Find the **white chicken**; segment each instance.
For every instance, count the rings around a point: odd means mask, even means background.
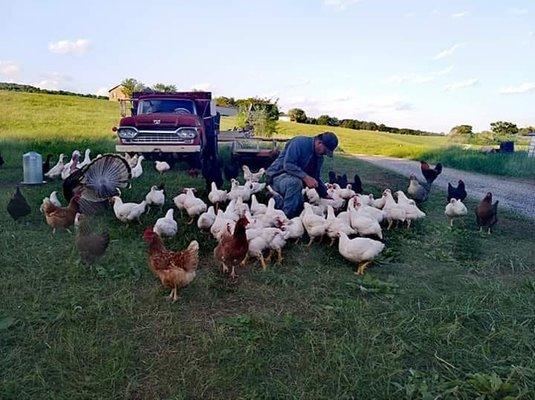
[[[286,240],[296,239],[295,243],[298,243],[300,239],[305,233],[305,229],[303,225],[301,217],[298,216],[284,222],[280,221],[281,229],[285,232],[285,236]]]
[[[57,191],[53,191],[50,195],[49,197],[45,197],[43,200],[39,210],[40,210],[41,213],[43,213],[43,209],[45,204],[47,203],[51,203],[55,205],[57,207],[61,208],[62,206],[61,202],[58,200],[57,195]]]
[[[152,186],[150,192],[145,196],[145,200],[148,206],[154,205],[160,207],[160,209],[162,208],[165,202],[165,198],[164,189],[158,190],[158,186]]]
[[[113,208],[116,218],[125,223],[131,221],[136,220],[141,223],[139,219],[141,215],[145,212],[146,206],[146,201],[143,200],[141,203],[123,203],[122,199],[118,196],[114,196],[111,200],[113,204]]]
[[[350,201],[348,205],[348,209],[350,220],[350,224],[352,228],[356,229],[359,235],[364,236],[371,236],[373,235],[378,237],[381,239],[383,238],[381,226],[379,224],[376,219],[363,212],[356,209],[354,205],[354,202]]]
[[[256,229],[247,229],[246,233],[248,241],[248,252],[246,257],[242,263],[244,265],[250,256],[251,256],[259,260],[263,269],[267,268],[266,262],[263,256],[263,251],[270,248],[270,244],[275,236],[281,231],[277,228],[258,228]]]
[[[332,206],[335,210],[339,210],[343,208],[345,204],[345,200],[338,195],[337,192],[333,192],[330,194],[331,198],[321,198],[319,201],[319,205],[325,207]]]
[[[450,228],[452,228],[454,219],[467,215],[467,209],[463,202],[454,198],[452,198],[445,208],[445,215],[448,217],[449,221]]]
[[[251,172],[250,168],[246,165],[243,165],[242,168],[244,176],[245,181],[255,182],[259,182],[260,180],[263,176],[265,172],[265,168],[261,168],[255,173]]]
[[[281,229],[275,228],[273,229],[277,229],[273,238],[269,243],[270,253],[268,257],[270,261],[272,255],[272,251],[275,251],[277,254],[277,261],[279,264],[283,262],[282,250],[286,244],[286,234]]]
[[[277,221],[287,221],[288,219],[282,210],[275,209],[275,201],[273,197],[268,200],[268,204],[264,214],[258,214],[258,220],[262,222],[266,226],[272,227],[276,225]]]
[[[217,213],[215,220],[210,228],[210,232],[214,238],[218,241],[220,240],[222,235],[228,230],[233,233],[236,222],[232,220],[225,218],[222,210],[220,209]]]
[[[65,164],[61,173],[61,178],[64,180],[74,171],[77,165],[80,156],[80,152],[78,150],[74,150],[72,154],[71,159],[68,163]]]
[[[340,197],[345,200],[347,200],[351,198],[356,195],[355,191],[352,190],[352,185],[350,184],[347,185],[346,188],[341,188],[340,185],[336,184],[332,184],[334,192]]]
[[[406,218],[406,214],[405,209],[396,203],[392,196],[390,189],[384,189],[383,195],[385,198],[385,204],[383,208],[385,218],[388,220],[389,224],[387,229],[390,229],[394,223],[394,221],[405,222]]]
[[[347,235],[343,232],[339,232],[339,240],[338,249],[340,254],[349,261],[357,263],[357,268],[355,272],[358,275],[363,275],[365,270],[369,264],[373,261],[375,257],[381,253],[385,246],[383,242],[367,238],[359,238],[349,239]]]
[[[314,205],[319,205],[320,203],[320,197],[316,189],[312,188],[305,187],[303,190],[303,194],[307,197],[309,204]]]
[[[186,197],[184,201],[184,207],[190,218],[189,222],[188,220],[188,225],[192,224],[194,220],[195,216],[199,215],[207,210],[207,205],[201,199],[196,197],[192,189],[186,189]]]
[[[138,155],[136,153],[135,155],[131,157],[128,153],[125,153],[124,156],[125,159],[128,163],[131,168],[135,167],[137,163],[138,159]]]
[[[375,200],[373,194],[369,194],[369,196],[371,199],[371,206],[372,206],[378,209],[382,209],[384,207],[386,200],[386,198],[383,194],[380,198],[376,199]]]
[[[236,179],[231,179],[231,190],[228,192],[227,197],[232,200],[236,200],[240,196],[244,201],[249,202],[252,191],[251,183],[247,182],[241,187]]]
[[[404,208],[406,215],[407,228],[409,228],[412,221],[418,219],[423,218],[427,215],[419,209],[416,205],[415,201],[407,197],[402,190],[396,192],[398,200],[398,205]]]
[[[171,167],[170,166],[166,161],[155,161],[155,169],[161,174],[166,171],[170,170]]]
[[[267,207],[265,204],[259,203],[254,193],[251,197],[251,205],[250,210],[253,216],[256,215],[263,214],[267,211]]]
[[[356,195],[359,199],[362,205],[372,205],[373,199],[373,194],[366,195],[362,194],[356,194]]]
[[[59,157],[58,162],[46,173],[43,175],[47,178],[52,179],[58,178],[63,170],[64,166],[64,160],[65,156],[62,152]]]
[[[133,179],[138,178],[142,175],[143,171],[142,164],[143,159],[144,161],[144,156],[142,155],[137,158],[137,161],[134,167],[132,167],[131,172],[132,177]]]
[[[223,211],[223,216],[227,219],[237,222],[240,216],[236,208],[236,200],[231,200],[227,205],[227,206],[224,212]]]
[[[344,220],[336,217],[332,206],[328,206],[327,216],[327,220],[328,224],[326,231],[327,234],[331,239],[329,246],[332,246],[337,238],[339,232],[343,232],[347,235],[355,235],[359,232]]]
[[[89,148],[85,150],[84,157],[83,161],[78,164],[77,163],[77,168],[80,169],[84,167],[90,163],[91,161],[90,154],[91,150]]]
[[[211,190],[208,195],[208,198],[211,203],[215,205],[215,210],[216,212],[219,208],[219,204],[224,203],[227,201],[227,191],[218,189],[216,183],[212,181],[211,186]]]
[[[262,183],[250,181],[247,181],[247,182],[250,186],[251,190],[251,194],[255,194],[263,191],[266,187],[266,183]]]
[[[210,206],[207,211],[201,214],[198,219],[197,224],[198,228],[202,230],[209,230],[215,221],[216,215],[215,211],[214,206]]]
[[[320,240],[325,233],[328,225],[328,223],[325,218],[322,217],[315,214],[314,213],[310,204],[308,203],[304,203],[304,213],[302,218],[302,222],[310,238],[309,242],[307,246],[309,247],[316,238],[320,238]]]
[[[174,218],[174,211],[171,207],[166,213],[164,217],[157,219],[155,224],[153,230],[156,233],[161,237],[172,237],[176,235],[178,230],[178,225]]]
[[[355,196],[352,200],[356,210],[360,211],[377,220],[378,223],[381,223],[384,219],[384,214],[383,210],[378,209],[372,206],[362,204],[360,198]]]

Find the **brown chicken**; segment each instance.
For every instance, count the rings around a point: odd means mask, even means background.
[[[47,224],[53,228],[53,232],[54,234],[57,228],[62,228],[67,229],[74,224],[75,218],[78,211],[78,201],[80,197],[79,195],[75,195],[70,201],[67,207],[58,207],[49,201],[45,202],[42,207],[44,212]]]
[[[431,168],[429,164],[428,163],[424,161],[420,161],[421,167],[421,171],[423,175],[427,182],[431,184],[440,174],[442,171],[443,167],[441,163],[437,163],[435,167],[436,168]]]
[[[245,260],[249,248],[246,233],[246,227],[249,222],[245,216],[242,216],[236,223],[234,233],[231,233],[227,226],[227,231],[222,236],[218,245],[214,250],[214,257],[222,266],[224,272],[228,272],[228,268],[231,267],[231,278],[236,279],[235,268]]]
[[[476,216],[476,220],[480,231],[484,228],[488,228],[488,233],[491,234],[491,228],[498,222],[497,215],[497,208],[499,201],[497,201],[492,205],[492,193],[488,192],[478,205],[475,210]]]
[[[91,264],[93,263],[103,256],[108,246],[110,240],[108,232],[100,234],[93,233],[91,230],[89,217],[83,214],[76,214],[75,222],[75,226],[77,226],[77,231],[75,241],[75,245],[80,255],[82,261],[87,264]]]
[[[188,285],[195,277],[199,259],[198,253],[199,249],[199,244],[195,240],[190,243],[186,250],[175,252],[166,249],[160,236],[153,231],[152,227],[145,229],[143,238],[149,245],[148,251],[149,255],[148,262],[151,270],[160,280],[163,286],[172,289],[169,297],[174,303],[178,298],[178,289]]]

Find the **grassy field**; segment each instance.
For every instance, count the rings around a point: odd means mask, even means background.
[[[477,234],[472,211],[463,224],[449,230],[443,212],[445,195],[437,190],[423,208],[429,216],[412,228],[386,232],[386,250],[362,280],[353,275],[353,267],[333,249],[319,243],[308,250],[303,244],[287,246],[284,263],[262,272],[258,264],[248,266],[233,285],[217,272],[211,254],[216,242],[179,220],[180,234],[166,243],[172,249],[181,249],[194,237],[201,243],[201,261],[197,279],[181,293],[178,303],[170,304],[165,301],[166,292],[148,270],[142,231],[163,213],[154,211],[142,217],[142,225],[123,226],[109,213],[96,220],[95,227],[110,230],[111,242],[106,256],[91,269],[80,264],[73,246],[73,235],[63,231],[53,236],[38,208],[42,198],[61,186],[59,182],[22,189],[34,212],[22,221],[14,223],[4,211],[0,212],[0,292],[4,294],[0,307],[0,398],[5,399],[302,399],[473,399],[480,395],[482,399],[530,399],[535,397],[534,316],[535,287],[533,250],[534,224],[502,212],[494,235]],[[382,188],[405,189],[407,182],[401,177],[347,157],[335,157],[325,168],[361,174],[366,190],[378,194]],[[20,154],[28,150],[28,143],[9,144],[7,163],[0,171],[2,210],[21,177]],[[145,172],[123,196],[128,200],[141,200],[151,185],[162,180],[147,162]],[[168,190],[168,207],[172,197],[184,186],[204,184],[175,170],[162,176]],[[46,150],[71,153],[73,142],[56,142]],[[95,153],[110,150],[111,143],[100,141],[91,146]]]

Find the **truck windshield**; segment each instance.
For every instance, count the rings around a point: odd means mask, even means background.
[[[195,114],[195,107],[193,101],[189,100],[171,99],[144,99],[139,101],[138,110],[138,114],[166,113],[172,113],[185,114],[183,113]]]

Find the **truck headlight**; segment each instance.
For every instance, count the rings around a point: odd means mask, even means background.
[[[178,130],[176,134],[179,138],[184,139],[193,139],[196,137],[197,133],[197,131],[193,128],[185,128]]]
[[[118,134],[120,138],[125,139],[131,139],[133,138],[137,135],[138,131],[132,128],[119,128],[118,130]]]

